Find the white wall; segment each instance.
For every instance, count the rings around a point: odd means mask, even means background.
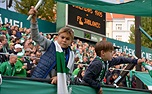
[[[128,42],[130,34],[130,31],[114,31],[113,34],[113,38],[124,42]],[[117,36],[120,36],[120,38],[119,40]]]
[[[112,38],[117,39],[118,39],[118,35],[120,38],[119,39],[120,41],[129,42],[128,39],[129,41],[130,32],[131,34],[130,27],[132,25],[134,25],[134,20],[136,19],[132,18],[123,18],[119,19],[113,19],[112,30],[112,35],[111,33],[112,37]],[[118,24],[121,24],[122,26],[121,30],[120,28],[117,28]]]
[[[113,28],[112,30],[113,22],[111,21],[107,21],[106,24],[106,37],[113,38],[113,33],[112,35]]]

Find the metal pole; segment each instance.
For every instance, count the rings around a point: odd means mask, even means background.
[[[135,55],[139,58],[141,58],[141,33],[139,27],[141,23],[141,18],[137,16],[135,18]],[[136,87],[138,88],[142,88],[143,86],[142,82],[137,78],[136,83]],[[136,65],[136,71],[141,71],[141,65]]]
[[[8,10],[8,0],[6,0],[6,10]]]

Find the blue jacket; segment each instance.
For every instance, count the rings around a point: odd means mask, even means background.
[[[99,59],[96,58],[94,59],[87,69],[84,76],[83,80],[92,87],[97,88],[95,89],[100,89],[101,85],[99,81],[97,80],[99,77],[102,69],[104,69],[105,65],[106,67],[108,63],[110,65],[106,68],[108,69],[108,68],[113,66],[116,65],[130,63],[137,64],[137,59],[133,59],[122,57],[116,57],[118,58],[114,58],[110,61],[107,62],[109,63],[105,62],[104,61],[104,65]],[[100,81],[102,81],[103,77],[104,79],[105,74],[104,74]]]
[[[55,46],[54,42],[51,42],[51,43],[47,50],[46,51],[41,57],[39,62],[32,75],[32,78],[46,78],[49,73],[54,67],[56,64],[56,53]]]

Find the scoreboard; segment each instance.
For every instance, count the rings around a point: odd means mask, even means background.
[[[80,28],[90,31],[92,33],[96,33],[104,35],[106,34],[105,29],[106,28],[105,25],[105,13],[97,10],[92,10],[94,9],[79,7],[81,6],[68,5],[68,25],[69,25]],[[86,36],[86,33],[85,34]],[[88,34],[87,35],[88,37]]]

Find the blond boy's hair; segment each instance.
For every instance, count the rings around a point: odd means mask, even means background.
[[[65,33],[66,32],[70,34],[72,41],[74,38],[74,30],[69,27],[64,27],[60,29],[58,33],[59,36],[61,33]]]

